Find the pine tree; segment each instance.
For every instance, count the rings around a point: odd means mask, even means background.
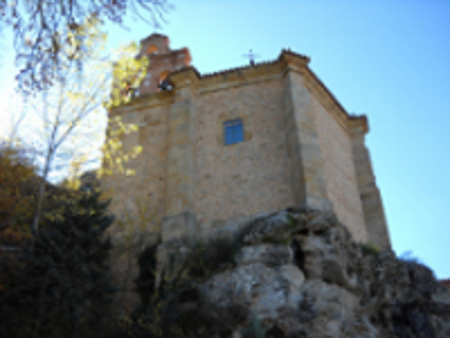
[[[0,318],[8,318],[8,322],[0,326],[0,336],[25,336],[29,335],[47,337],[65,336],[68,331],[71,336],[77,336],[81,331],[90,329],[99,323],[106,304],[110,301],[113,291],[110,281],[109,253],[111,246],[109,238],[105,238],[105,232],[113,221],[113,217],[107,215],[106,210],[109,203],[100,201],[100,192],[85,190],[70,194],[61,200],[58,212],[48,213],[44,218],[42,227],[32,249],[27,249],[15,255],[14,266],[8,265],[8,272],[13,275],[14,285],[7,290],[0,291]]]

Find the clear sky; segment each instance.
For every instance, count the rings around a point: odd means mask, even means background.
[[[242,56],[251,49],[260,56],[256,61],[268,61],[277,58],[282,49],[286,48],[311,57],[310,67],[349,112],[368,115],[370,130],[367,139],[378,184],[381,190],[394,250],[400,255],[408,251],[435,271],[438,278],[450,278],[450,134],[450,1],[376,0],[312,1],[226,0],[172,0],[175,9],[166,15],[167,22],[158,32],[169,36],[172,48],[189,47],[193,59],[192,63],[202,74],[245,65],[249,61]],[[110,45],[112,49],[131,40],[139,41],[155,31],[146,24],[130,18],[127,23],[128,31],[117,27],[110,29]],[[0,47],[3,51],[0,61],[0,103],[5,106],[11,84],[13,56],[9,45],[4,42]]]

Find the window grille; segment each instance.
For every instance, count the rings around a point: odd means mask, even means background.
[[[236,120],[232,120],[224,122],[224,144],[226,145],[230,145],[244,141],[244,133],[242,119],[234,119]]]

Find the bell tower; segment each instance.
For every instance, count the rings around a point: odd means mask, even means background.
[[[191,59],[190,53],[187,48],[183,48],[175,50],[171,50],[169,46],[169,40],[167,36],[155,33],[140,41],[140,51],[138,57],[146,55],[149,59],[149,64],[145,78],[140,84],[139,93],[140,96],[149,94],[164,90],[169,89],[168,84],[164,81],[170,73],[179,69],[190,65]]]

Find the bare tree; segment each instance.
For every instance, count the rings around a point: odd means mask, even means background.
[[[115,129],[108,134],[112,135],[101,150],[106,121],[106,110],[115,105],[119,105],[131,98],[126,91],[130,86],[135,87],[141,81],[148,63],[147,58],[136,59],[137,45],[132,45],[121,48],[115,55],[106,57],[101,54],[106,37],[98,28],[97,22],[88,21],[83,28],[88,48],[83,54],[84,72],[79,72],[74,62],[67,64],[65,68],[59,71],[64,74],[55,78],[52,86],[45,87],[36,95],[27,99],[28,112],[17,133],[22,142],[30,145],[38,151],[38,159],[41,170],[41,181],[38,192],[36,210],[32,226],[34,233],[38,234],[40,220],[45,192],[49,179],[54,182],[67,175],[71,168],[79,169],[102,156],[112,158],[111,153],[116,152],[115,161],[123,170],[122,158],[118,161],[116,157],[122,157],[126,160],[130,157],[135,156],[138,149],[134,149],[129,155],[121,150],[120,138],[121,134],[130,132],[137,127],[124,124],[118,119],[111,121],[109,127]],[[100,154],[102,149],[107,154]]]
[[[65,70],[70,63],[75,63],[78,69],[83,68],[83,58],[79,56],[89,49],[88,40],[83,32],[85,21],[95,18],[101,24],[109,22],[121,25],[129,12],[157,28],[164,19],[164,15],[172,6],[165,0],[38,0],[34,1],[20,0],[11,1],[7,0],[0,0],[0,33],[4,30],[9,29],[13,31],[16,54],[16,63],[20,71],[18,77],[20,89],[25,93],[30,93],[36,90],[43,90],[65,74]]]

